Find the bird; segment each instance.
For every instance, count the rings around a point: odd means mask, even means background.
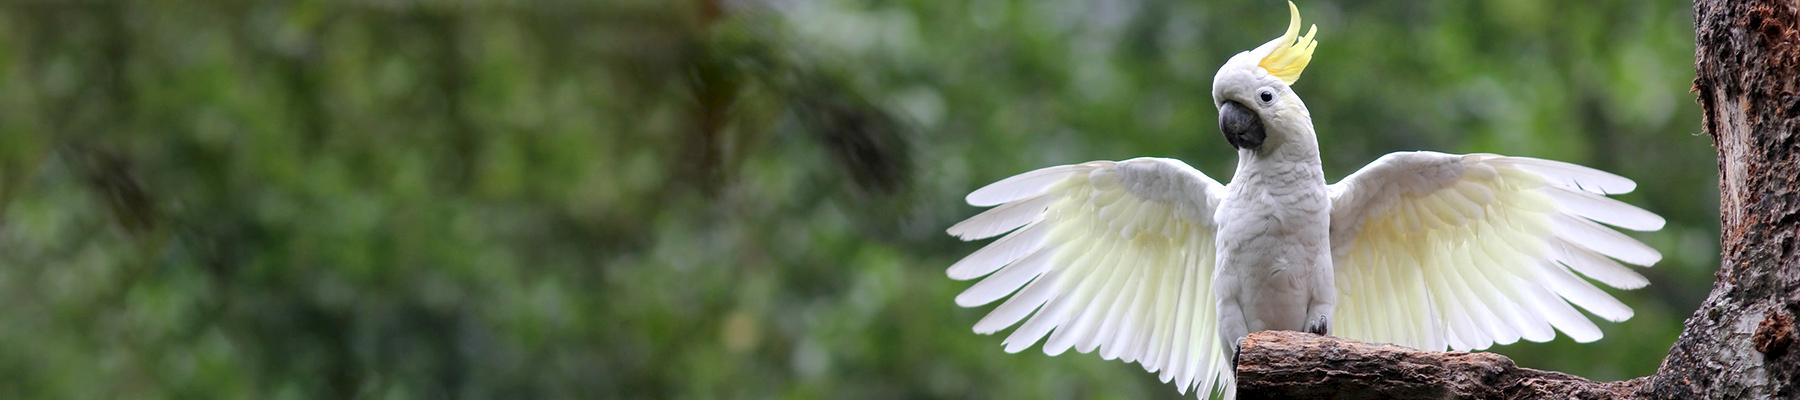
[[[1623,322],[1633,315],[1632,309],[1592,283],[1623,289],[1643,288],[1649,281],[1626,264],[1647,267],[1661,260],[1661,253],[1618,230],[1658,231],[1664,218],[1609,196],[1633,191],[1634,180],[1580,165],[1531,157],[1415,151],[1386,154],[1336,183],[1326,183],[1311,114],[1293,87],[1313,58],[1317,25],[1302,34],[1299,7],[1288,1],[1290,22],[1282,36],[1230,58],[1216,73],[1210,90],[1222,135],[1239,157],[1231,183],[1225,185],[1179,160],[1150,157],[1045,167],[1006,178],[968,193],[966,203],[988,209],[946,229],[949,234],[966,241],[999,237],[947,268],[952,280],[978,280],[953,299],[962,308],[1001,302],[972,326],[979,335],[1012,329],[1002,342],[1005,352],[1016,353],[1038,345],[1051,357],[1072,350],[1137,364],[1183,394],[1234,396],[1234,362],[1242,337],[1260,330],[1301,331],[1428,350],[1473,351],[1524,340],[1545,343],[1560,333],[1581,344],[1598,340],[1603,333],[1579,308],[1608,321]]]

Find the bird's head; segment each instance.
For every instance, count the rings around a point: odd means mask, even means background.
[[[1221,133],[1234,148],[1258,151],[1279,146],[1295,140],[1306,139],[1309,143],[1313,139],[1309,112],[1291,88],[1310,61],[1317,43],[1313,38],[1317,27],[1313,25],[1304,36],[1299,36],[1301,24],[1297,7],[1290,1],[1290,23],[1284,35],[1254,49],[1236,54],[1216,73],[1211,94],[1219,113]]]

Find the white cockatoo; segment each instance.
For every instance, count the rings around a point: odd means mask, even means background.
[[[1316,25],[1301,36],[1298,9],[1290,2],[1291,22],[1283,36],[1230,59],[1215,75],[1212,92],[1224,137],[1239,152],[1235,178],[1226,186],[1176,159],[1142,158],[1047,167],[1007,178],[974,191],[965,200],[975,206],[997,206],[947,229],[965,241],[1005,235],[947,268],[951,279],[982,279],[954,299],[959,306],[975,307],[1006,299],[973,326],[984,335],[1017,326],[1003,341],[1006,352],[1020,352],[1042,341],[1045,354],[1058,355],[1070,349],[1139,364],[1185,391],[1234,393],[1232,359],[1240,338],[1259,330],[1298,330],[1431,350],[1475,350],[1520,341],[1549,342],[1558,330],[1580,343],[1600,339],[1600,329],[1571,304],[1612,322],[1631,318],[1632,310],[1588,281],[1628,290],[1646,286],[1647,279],[1622,263],[1649,267],[1661,258],[1659,252],[1604,225],[1638,231],[1660,230],[1662,217],[1605,196],[1633,191],[1635,182],[1607,172],[1556,161],[1493,154],[1391,153],[1334,184],[1326,184],[1310,111],[1291,88],[1314,54]]]

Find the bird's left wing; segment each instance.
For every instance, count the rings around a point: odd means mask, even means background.
[[[1660,259],[1658,251],[1598,223],[1639,231],[1659,230],[1665,221],[1659,216],[1605,196],[1632,191],[1636,183],[1623,177],[1577,165],[1540,159],[1482,154],[1458,155],[1429,152],[1391,153],[1329,188],[1333,199],[1330,235],[1339,300],[1330,331],[1336,336],[1399,344],[1430,350],[1469,350],[1526,340],[1541,342],[1554,338],[1553,327],[1581,343],[1599,339],[1601,331],[1569,303],[1610,321],[1621,321],[1632,316],[1631,309],[1574,273],[1616,288],[1633,289],[1647,285],[1647,279],[1616,261],[1648,267]]]
[[[1228,385],[1231,373],[1216,333],[1215,301],[1211,293],[1214,258],[1213,213],[1223,195],[1224,186],[1183,163],[1169,159],[1141,158],[1117,162],[1101,161],[1044,168],[1005,179],[974,191],[966,198],[971,205],[996,207],[949,228],[948,232],[967,241],[1010,233],[951,266],[947,274],[958,281],[986,277],[955,298],[958,305],[972,308],[1012,296],[973,326],[977,333],[990,334],[1025,321],[1003,341],[1007,352],[1023,351],[1049,335],[1042,350],[1052,356],[1072,348],[1084,353],[1098,350],[1103,358],[1137,362],[1165,382],[1175,381],[1183,393],[1191,387],[1204,394]]]

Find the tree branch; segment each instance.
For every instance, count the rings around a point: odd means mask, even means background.
[[[1243,342],[1237,367],[1238,395],[1246,399],[1440,399],[1449,398],[1501,399],[1544,398],[1571,399],[1630,399],[1644,378],[1614,382],[1599,382],[1563,373],[1518,367],[1509,358],[1491,353],[1444,352],[1423,351],[1392,345],[1370,344],[1341,338],[1286,331],[1264,331],[1250,334]]]

